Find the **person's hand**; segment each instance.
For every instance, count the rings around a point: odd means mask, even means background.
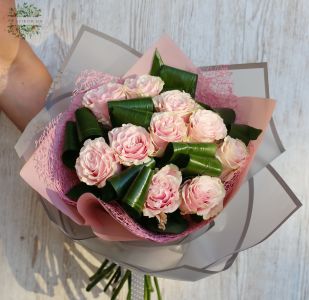
[[[44,101],[51,83],[51,78],[46,68],[32,50],[26,41],[11,34],[7,31],[9,9],[15,5],[13,0],[2,0],[0,3],[0,89],[0,111],[3,110],[19,129],[23,130],[28,123],[41,109],[44,105]]]

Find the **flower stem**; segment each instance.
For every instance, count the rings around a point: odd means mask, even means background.
[[[90,282],[86,288],[86,291],[89,291],[108,274],[115,268],[116,264],[114,263],[113,262],[110,266],[105,269],[99,274],[95,277],[94,277],[92,282]]]
[[[127,270],[125,274],[121,280],[119,284],[112,295],[111,300],[115,300],[123,286],[127,279],[130,277],[131,271]]]
[[[128,287],[127,300],[131,300],[131,294],[132,290],[131,292],[132,278],[132,274],[130,273],[128,280]]]
[[[159,285],[157,277],[154,277],[154,281],[157,294],[157,296],[158,300],[162,300],[162,298]]]
[[[114,282],[117,277],[118,273],[119,272],[120,272],[121,267],[118,267],[111,278],[110,279],[104,289],[104,292],[106,292],[111,284]]]
[[[150,276],[148,275],[144,275],[144,300],[150,300],[151,298],[151,293],[148,280],[147,281],[147,276]]]
[[[155,291],[154,290],[154,288],[153,288],[151,280],[151,276],[147,275],[145,275],[145,280],[150,291],[151,292]]]
[[[100,274],[108,263],[110,261],[107,259],[106,258],[102,264],[95,273],[96,274],[94,274],[90,277],[89,278],[90,282],[91,281],[97,276],[99,275],[97,274]]]

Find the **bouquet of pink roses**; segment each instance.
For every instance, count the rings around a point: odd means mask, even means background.
[[[61,195],[63,200],[74,206],[79,202],[89,201],[89,196],[84,197],[85,193],[90,193],[100,200],[109,213],[122,224],[127,226],[130,232],[138,237],[163,242],[179,239],[203,226],[219,214],[229,199],[231,192],[248,166],[250,153],[249,141],[257,139],[261,131],[248,125],[235,123],[236,115],[232,108],[212,108],[205,103],[207,99],[194,100],[198,78],[197,74],[165,65],[157,50],[153,60],[150,74],[134,75],[122,78],[98,72],[92,73],[91,80],[83,78],[87,72],[83,72],[78,79],[71,106],[60,122],[65,123],[65,130],[59,125],[59,142],[54,145],[54,153],[59,157],[59,145],[63,145],[61,155],[63,164],[73,171],[67,173]],[[76,182],[73,187],[67,182]],[[64,171],[60,165],[58,173]]]
[[[17,146],[18,153],[27,160],[20,174],[43,198],[42,202],[50,219],[69,237],[108,258],[91,278],[90,289],[103,278],[108,278],[106,289],[114,285],[113,299],[127,280],[131,292],[131,270],[175,279],[196,280],[226,269],[232,264],[239,252],[260,242],[272,233],[300,204],[279,175],[270,167],[265,168],[270,161],[281,153],[276,132],[271,122],[275,102],[270,99],[247,97],[236,97],[230,88],[230,80],[225,84],[226,69],[217,69],[207,77],[176,47],[170,39],[164,37],[142,56],[122,43],[92,30],[83,28],[78,37],[59,79],[55,83],[45,107],[26,129]],[[146,297],[152,290],[150,277],[144,275]],[[270,199],[263,191],[274,190],[274,196]],[[115,263],[129,270],[123,274]],[[101,59],[101,53],[109,53],[107,60]],[[93,44],[93,54],[89,53],[89,43]],[[98,71],[86,71],[98,66]],[[132,292],[138,290],[137,286],[132,286]],[[272,130],[270,135],[268,128],[270,123]],[[280,201],[281,211],[277,210]]]

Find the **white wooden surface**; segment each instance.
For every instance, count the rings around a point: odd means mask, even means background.
[[[169,34],[197,65],[208,65],[268,61],[271,97],[278,99],[278,106],[274,116],[287,152],[273,164],[296,193],[304,206],[270,238],[258,246],[240,254],[235,264],[225,272],[195,283],[185,283],[161,279],[164,299],[271,299],[309,299],[309,170],[309,71],[309,2],[305,0],[250,1],[242,0],[211,0],[189,1],[185,0],[121,1],[44,0],[40,1],[29,1],[42,9],[44,25],[41,34],[36,38],[29,41],[54,76],[55,75],[81,25],[85,24],[121,40],[142,52],[165,32]],[[88,276],[99,264],[98,259],[88,252],[68,239],[50,224],[35,194],[18,176],[21,165],[13,149],[19,133],[4,115],[0,115],[0,263],[0,298],[4,300],[11,299],[108,299],[97,287],[92,293],[86,293],[84,289]]]

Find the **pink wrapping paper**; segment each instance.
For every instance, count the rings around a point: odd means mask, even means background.
[[[40,144],[34,155],[30,158],[21,171],[21,177],[44,198],[77,223],[81,225],[86,225],[91,226],[95,234],[102,239],[112,241],[120,241],[137,240],[143,238],[150,239],[156,241],[165,242],[173,240],[172,237],[161,240],[155,238],[151,235],[146,235],[143,231],[133,228],[134,234],[125,228],[131,228],[123,225],[126,225],[127,220],[118,219],[115,221],[115,212],[118,208],[103,203],[90,194],[86,194],[81,197],[78,202],[77,207],[70,205],[63,201],[56,189],[54,189],[53,184],[48,184],[45,178],[38,173],[36,169],[35,154],[39,151],[44,152],[45,144]],[[190,61],[177,47],[168,37],[164,36],[163,38],[145,53],[143,57],[128,71],[126,75],[148,73],[150,68],[153,56],[154,50],[158,49],[165,63],[175,67],[197,73],[197,69]],[[243,123],[265,130],[271,118],[276,102],[270,99],[266,99],[247,97],[237,99],[237,115],[240,115]],[[226,205],[239,188],[242,181],[245,177],[250,165],[249,163],[246,169],[242,171],[241,178],[234,186],[233,189],[225,200]],[[250,160],[252,160],[257,149],[262,140],[262,135],[258,140],[251,144],[250,156]],[[202,225],[207,224],[205,223],[200,225],[184,234],[188,234]],[[174,240],[177,239],[185,235],[178,235]],[[111,213],[113,217],[108,214],[106,210]],[[118,211],[119,215],[123,212]],[[118,222],[122,222],[121,226]]]

